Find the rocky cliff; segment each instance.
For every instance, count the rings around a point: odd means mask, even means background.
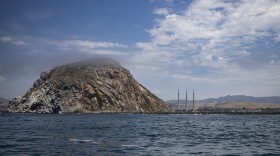
[[[60,66],[48,71],[42,72],[40,78],[34,82],[33,87],[28,90],[25,94],[10,101],[7,111],[12,112],[20,112],[43,113],[56,113],[63,112],[86,113],[119,112],[144,113],[166,112],[168,109],[164,102],[135,80],[128,70],[120,66],[116,61],[105,59],[99,60],[90,60],[78,62]]]

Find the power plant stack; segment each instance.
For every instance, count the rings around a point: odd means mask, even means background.
[[[194,110],[194,106],[195,100],[194,89],[193,91],[193,112]]]
[[[173,112],[187,112],[188,110],[189,109],[189,111],[194,111],[195,109],[195,94],[193,89],[193,96],[192,109],[190,104],[189,108],[188,107],[188,92],[186,89],[186,93],[185,106],[182,104],[180,104],[180,91],[178,88],[178,95],[177,104],[172,105],[171,108]]]
[[[187,89],[186,91],[186,99],[185,103],[186,107],[185,108],[186,110],[185,111],[187,112],[187,106],[188,100],[187,93]]]
[[[179,98],[179,88],[178,90],[178,101],[177,106],[177,110],[179,110],[180,99]]]

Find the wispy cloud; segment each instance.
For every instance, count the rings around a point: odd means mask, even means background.
[[[165,8],[159,8],[155,9],[153,13],[157,15],[164,15],[165,16],[169,14],[170,10],[171,9]]]
[[[174,0],[164,0],[165,3],[173,3]],[[159,1],[157,0],[150,0],[150,2],[154,2]],[[160,0],[161,1],[163,0]]]
[[[97,48],[124,48],[128,47],[125,45],[116,43],[108,42],[97,42],[89,40],[66,40],[61,42],[62,46],[69,47],[73,46],[82,47],[91,48],[89,49],[94,48],[94,49]]]
[[[20,40],[14,37],[6,36],[4,36],[0,38],[1,42],[6,43],[8,43],[13,44],[18,46],[29,45],[24,41]]]
[[[60,41],[58,45],[64,50],[74,50],[91,54],[110,55],[127,55],[127,53],[123,52],[122,53],[119,49],[127,48],[127,45],[119,44],[120,43],[104,42],[98,42],[90,40],[66,40],[64,41]]]
[[[31,55],[41,53],[49,53],[49,50],[53,51],[53,52],[58,54],[62,52],[68,51],[76,53],[84,53],[88,54],[105,55],[117,55],[122,56],[130,54],[125,50],[129,47],[128,46],[123,44],[113,42],[97,41],[86,39],[88,40],[77,39],[73,39],[59,40],[47,38],[41,38],[29,36],[22,37],[18,37],[2,36],[4,37],[0,37],[0,42],[5,43],[7,43],[19,46],[28,45],[28,50],[23,51],[24,54]]]
[[[209,82],[216,82],[216,80],[212,78],[208,77],[200,77],[188,75],[178,74],[174,74],[170,76],[176,80],[181,81],[187,81],[193,83]]]

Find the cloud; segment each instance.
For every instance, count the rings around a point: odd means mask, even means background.
[[[243,51],[238,51],[234,53],[234,55],[241,56],[249,56],[250,54],[251,53],[246,50],[241,50]]]
[[[5,37],[1,37],[1,41],[4,42],[11,42],[12,40],[12,38],[7,36],[3,36]]]
[[[173,3],[174,0],[164,0],[165,3]],[[150,2],[156,2],[158,0],[150,0]],[[161,1],[162,0],[160,0],[160,1]]]
[[[275,62],[280,59],[280,55],[277,52],[277,46],[279,50],[279,42],[280,26],[280,1],[271,0],[263,1],[256,0],[252,1],[236,1],[216,0],[210,1],[198,0],[192,2],[185,10],[174,13],[170,12],[171,8],[161,8],[155,9],[153,13],[159,15],[164,15],[157,17],[155,26],[147,31],[151,38],[150,42],[137,42],[135,47],[139,48],[139,52],[130,60],[133,64],[133,69],[143,69],[136,66],[145,66],[144,71],[132,70],[136,73],[145,73],[149,76],[164,72],[164,76],[176,80],[184,80],[185,83],[189,83],[208,82],[206,83],[239,81],[246,82],[256,82],[253,86],[259,83],[265,84],[265,82],[273,83],[280,86],[279,82],[275,77],[279,77],[279,66],[274,64],[269,64],[270,61],[268,56],[273,54],[277,55]],[[274,46],[274,49],[266,50],[266,44]],[[183,71],[192,71],[187,73]],[[274,76],[271,73],[278,74]],[[149,68],[154,70],[147,70]]]
[[[119,44],[120,43],[104,42],[99,42],[88,40],[63,40],[65,41],[60,41],[58,45],[64,50],[74,50],[91,54],[110,55],[126,55],[129,53],[122,52],[118,50],[120,49],[127,48],[127,45]]]
[[[4,36],[0,38],[0,40],[4,43],[8,43],[13,44],[19,46],[28,45],[25,41],[17,40],[19,39],[12,37],[8,36]]]
[[[209,82],[216,82],[216,80],[212,78],[206,77],[199,77],[187,75],[179,74],[175,74],[171,75],[171,77],[178,81],[186,81],[194,83]]]
[[[62,41],[62,45],[66,47],[73,46],[83,47],[90,48],[117,48],[115,47],[120,48],[125,48],[128,46],[116,43],[108,42],[97,42],[89,40],[65,40],[67,41]]]
[[[157,15],[164,15],[165,16],[169,14],[170,10],[167,8],[158,8],[153,10],[155,11],[153,13]]]
[[[107,42],[103,41],[104,42],[90,40],[74,39],[57,40],[53,39],[45,38],[31,37],[33,36],[18,37],[2,36],[4,37],[0,37],[0,42],[4,43],[8,43],[19,46],[28,45],[28,50],[26,50],[25,54],[28,55],[32,55],[41,53],[50,53],[50,51],[57,54],[66,52],[67,51],[75,53],[95,54],[100,55],[117,55],[122,56],[130,54],[127,51],[128,46],[123,44],[111,42]],[[26,41],[24,41],[17,38],[21,38],[25,40]]]
[[[92,51],[84,51],[91,54],[108,55],[116,55],[123,56],[128,55],[128,53],[115,50],[96,50]]]

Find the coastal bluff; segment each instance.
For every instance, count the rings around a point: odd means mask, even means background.
[[[168,108],[164,102],[135,80],[128,70],[124,68],[116,61],[109,59],[91,59],[59,66],[47,71],[42,72],[39,79],[35,81],[33,85],[24,95],[17,97],[10,101],[7,110],[8,112],[19,113],[101,113],[153,113],[168,112]]]

